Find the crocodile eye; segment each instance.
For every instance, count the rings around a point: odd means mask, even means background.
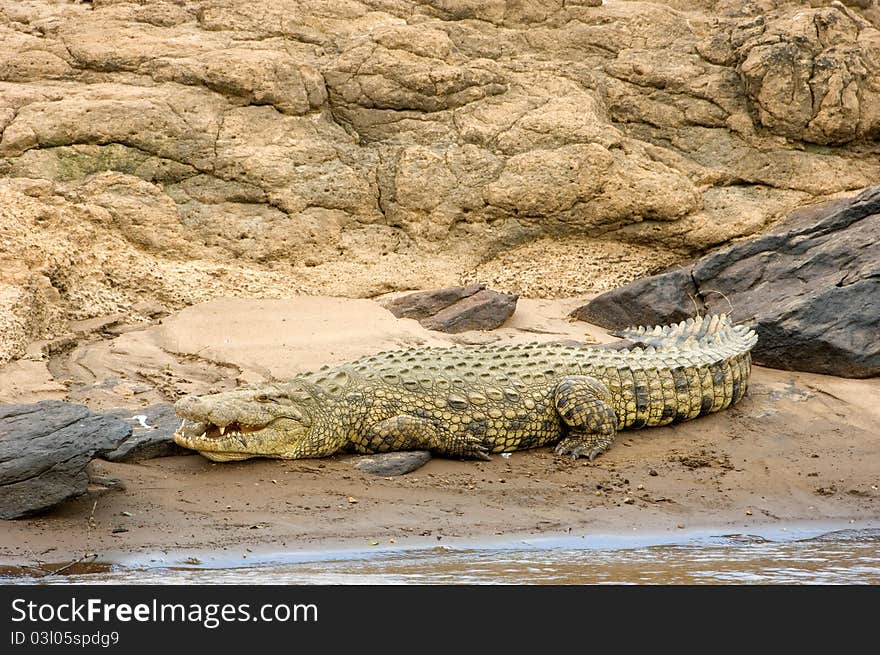
[[[255,397],[255,401],[266,403],[275,403],[279,400],[276,396],[272,396],[265,394],[260,394]]]

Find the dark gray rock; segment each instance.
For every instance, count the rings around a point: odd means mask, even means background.
[[[484,284],[474,284],[469,286],[453,287],[409,294],[386,303],[385,307],[399,318],[414,318],[428,329],[450,333],[458,333],[470,330],[490,330],[499,327],[514,313],[518,296],[486,289]]]
[[[396,318],[410,318],[420,321],[434,315],[457,302],[473,295],[485,289],[485,284],[471,284],[473,285],[451,287],[433,290],[412,293],[387,301],[384,305]]]
[[[421,325],[428,329],[450,333],[458,333],[471,330],[491,330],[499,327],[511,317],[515,311],[518,295],[508,294],[487,289],[483,289],[474,294],[455,303],[437,313],[433,316],[420,321]]]
[[[598,296],[585,305],[574,310],[570,315],[573,318],[609,328],[619,328],[639,325],[678,322],[695,315],[697,309],[701,306],[697,300],[697,289],[691,277],[690,269],[683,268],[664,274],[645,278]],[[649,306],[645,303],[644,298],[651,298],[653,304]]]
[[[91,412],[85,406],[52,400],[31,404],[0,405],[0,518],[7,519],[22,517],[45,510],[65,500],[85,493],[89,482],[86,466],[95,456],[115,449],[119,443],[131,434],[131,427],[116,417]]]
[[[408,473],[421,467],[431,459],[430,451],[401,451],[360,457],[355,464],[355,467],[364,472],[383,477],[399,476]]]
[[[772,232],[707,255],[688,268],[646,278],[604,294],[574,312],[574,316],[610,328],[667,323],[696,313],[688,296],[695,295],[700,312],[731,312],[734,320],[754,328],[760,337],[752,356],[757,363],[773,367],[857,378],[880,376],[880,188],[869,188],[856,197],[796,211]]]
[[[175,414],[172,403],[160,403],[145,408],[129,409],[122,408],[110,410],[106,413],[123,420],[131,426],[133,433],[115,449],[101,456],[105,459],[116,462],[127,462],[131,463],[159,457],[195,454],[195,451],[178,446],[171,437],[181,421]]]

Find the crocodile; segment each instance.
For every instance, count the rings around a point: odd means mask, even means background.
[[[566,342],[415,348],[384,352],[280,381],[200,396],[187,396],[175,402],[175,411],[183,420],[173,440],[215,461],[235,461],[255,457],[290,459],[323,457],[343,452],[374,453],[421,449],[446,457],[486,459],[492,454],[556,444],[556,454],[591,460],[607,450],[620,430],[666,425],[724,409],[740,400],[747,391],[756,334],[745,326],[733,324],[725,313],[694,318],[667,326],[629,328],[612,334],[624,338],[625,347],[610,349]]]

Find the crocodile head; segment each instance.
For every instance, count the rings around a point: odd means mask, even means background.
[[[184,397],[175,403],[175,413],[184,420],[172,438],[177,444],[197,451],[213,461],[234,461],[257,457],[290,458],[300,456],[308,441],[316,392],[308,385],[294,382],[243,388],[237,390],[196,397],[192,396]]]

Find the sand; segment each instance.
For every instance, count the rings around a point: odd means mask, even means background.
[[[593,462],[557,458],[548,447],[486,462],[436,459],[405,477],[379,478],[356,470],[354,455],[299,461],[258,460],[217,464],[197,455],[160,458],[133,465],[93,461],[93,475],[118,479],[125,489],[96,486],[86,495],[39,517],[0,523],[0,564],[65,563],[94,552],[99,560],[166,555],[183,561],[213,550],[234,558],[265,552],[468,543],[525,536],[676,531],[703,528],[742,533],[759,526],[880,520],[880,379],[852,380],[754,367],[749,395],[730,410],[674,426],[622,432],[609,452]],[[271,300],[222,299],[190,307],[155,324],[115,322],[59,347],[49,357],[36,355],[0,368],[0,402],[30,402],[42,398],[67,398],[97,409],[142,406],[186,394],[231,388],[241,383],[282,377],[380,350],[418,344],[513,342],[575,338],[596,343],[614,340],[599,328],[564,318],[583,298],[560,300],[520,300],[515,316],[497,332],[450,335],[428,332],[412,320],[397,320],[375,301],[314,297]]]

